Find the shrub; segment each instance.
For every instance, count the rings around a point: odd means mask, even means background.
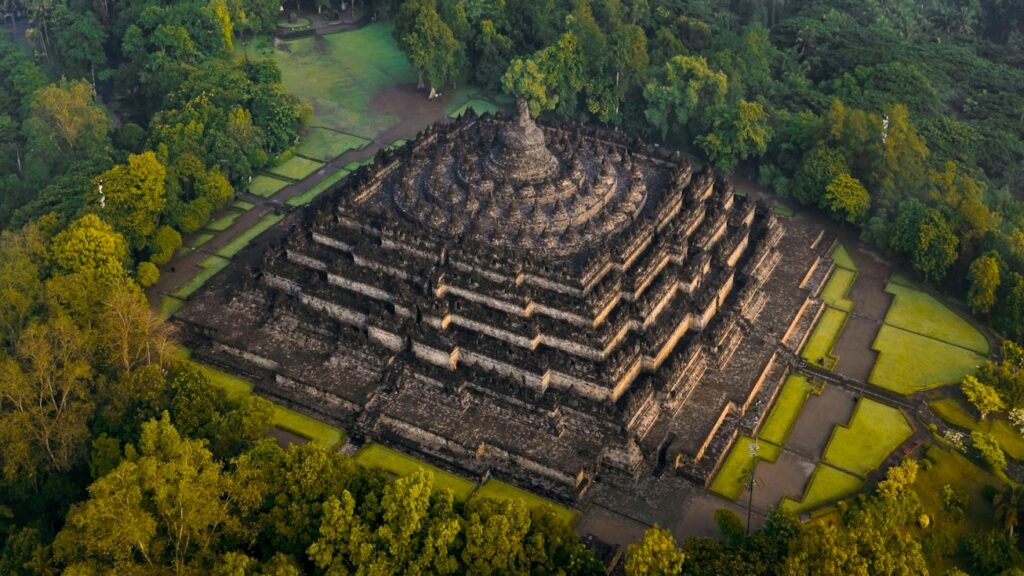
[[[990,434],[979,431],[975,431],[971,433],[971,441],[975,450],[982,459],[994,473],[1000,474],[1004,473],[1007,464],[1005,455],[1002,450],[997,440]]]
[[[152,262],[144,261],[138,265],[137,272],[137,280],[140,285],[145,288],[154,285],[159,279],[160,273],[157,267]]]
[[[162,226],[156,230],[152,243],[151,250],[150,261],[157,265],[162,265],[169,261],[182,244],[182,238],[180,233],[168,226]]]

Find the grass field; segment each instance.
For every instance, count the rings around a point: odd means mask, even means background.
[[[350,150],[361,149],[371,142],[367,139],[325,128],[309,127],[305,135],[301,137],[300,143],[297,149],[298,153],[323,161],[328,161]]]
[[[329,450],[337,448],[344,440],[344,433],[339,429],[323,423],[280,405],[272,403],[273,412],[273,424],[277,427],[303,437],[312,442],[316,443]],[[251,394],[253,386],[250,382],[205,365],[196,363],[206,375],[212,384],[224,390],[233,398],[240,398]]]
[[[821,293],[821,299],[830,306],[843,311],[849,312],[853,310],[854,303],[846,297],[853,284],[856,279],[857,273],[848,269],[837,266],[833,271]]]
[[[933,524],[928,530],[943,529],[960,541],[970,534],[987,531],[993,527],[992,505],[987,502],[986,492],[992,488],[1002,489],[1003,483],[959,453],[936,446],[930,446],[924,457],[932,464],[927,470],[920,468],[914,486],[924,511],[932,516]],[[942,487],[949,485],[965,494],[969,499],[964,520],[960,522],[954,522],[943,513],[944,505],[941,496]],[[962,553],[943,560],[939,565],[929,566],[932,574],[945,574],[954,564],[969,570],[966,557]]]
[[[231,212],[213,222],[209,222],[206,226],[207,229],[217,232],[221,232],[228,229],[240,215],[238,212]]]
[[[410,84],[416,81],[416,72],[396,44],[390,24],[374,24],[360,30],[324,36],[320,40],[310,37],[281,42],[281,49],[272,52],[281,70],[283,85],[292,93],[312,104],[314,112],[312,125],[337,129],[371,140],[399,121],[397,116],[376,114],[371,109],[372,98],[380,89],[397,84]]]
[[[453,118],[461,116],[467,109],[471,108],[479,115],[496,112],[499,108],[494,104],[486,100],[480,99],[473,99],[451,111],[448,115]]]
[[[235,208],[243,211],[247,211],[253,208],[255,205],[249,202],[243,200],[239,200],[232,204]]]
[[[230,258],[243,249],[255,238],[269,228],[281,220],[284,216],[275,214],[267,214],[253,226],[247,230],[217,251],[216,254],[224,258]]]
[[[842,243],[837,244],[832,253],[832,258],[837,267],[843,268],[854,272],[858,271],[858,268],[852,257],[847,249]]]
[[[172,296],[164,296],[159,303],[159,314],[165,319],[169,318],[179,310],[184,305],[184,301],[181,300]]]
[[[913,430],[905,417],[898,409],[867,398],[861,397],[847,426],[836,426],[823,454],[822,461],[844,471],[863,477],[878,468],[893,450],[912,435]]]
[[[195,249],[200,247],[213,238],[214,234],[212,233],[200,233],[191,240],[187,245],[190,248]]]
[[[533,509],[543,506],[547,506],[553,509],[556,516],[570,524],[574,523],[578,515],[576,511],[561,506],[554,502],[530,492],[525,491],[508,484],[491,478],[472,494],[472,499],[483,498],[508,499],[521,499],[527,507]]]
[[[801,353],[802,357],[807,361],[828,369],[833,369],[838,361],[831,353],[835,342],[847,320],[848,313],[832,307],[827,307],[815,326]]]
[[[868,379],[871,384],[903,394],[908,394],[940,386],[959,382],[965,374],[971,373],[986,359],[972,351],[884,324],[871,347],[880,353]]]
[[[979,430],[992,434],[1007,455],[1019,461],[1024,461],[1024,438],[1012,426],[1006,419],[990,415],[984,422],[976,419],[976,413],[973,408],[969,408],[954,398],[946,398],[930,402],[930,405],[941,418],[950,424],[972,431]]]
[[[754,440],[747,436],[739,436],[725,459],[708,489],[732,500],[738,499],[743,493],[746,487],[745,478],[750,467],[752,458],[750,450]],[[758,441],[758,460],[773,462],[777,459],[781,451],[781,447],[765,441]]]
[[[323,165],[323,163],[305,158],[295,156],[276,166],[268,169],[272,174],[296,180],[302,180],[320,169]]]
[[[208,280],[218,272],[228,265],[229,260],[218,256],[210,256],[200,263],[200,272],[190,280],[172,292],[173,296],[182,300],[187,299],[191,294],[197,290]]]
[[[291,198],[287,201],[287,205],[295,207],[302,206],[310,202],[333,185],[349,174],[346,169],[341,169],[320,182],[302,194]]]
[[[990,351],[987,339],[969,323],[928,293],[890,282],[886,287],[886,291],[894,295],[894,300],[885,318],[887,324],[969,349],[986,356]]]
[[[280,179],[265,175],[256,175],[253,179],[249,187],[249,192],[254,195],[267,198],[272,196],[290,183]]]
[[[793,374],[787,378],[778,394],[774,404],[758,434],[759,438],[776,445],[783,446],[805,403],[811,392],[811,387],[806,378],[800,374]]]
[[[362,466],[369,468],[379,468],[389,473],[399,476],[410,474],[420,469],[424,469],[433,475],[435,488],[449,488],[457,500],[466,501],[477,487],[475,483],[400,452],[378,444],[367,444],[355,455],[355,461]]]
[[[824,464],[819,464],[810,478],[802,499],[798,502],[785,497],[780,504],[781,508],[798,514],[845,498],[857,492],[863,485],[863,480],[855,476]]]

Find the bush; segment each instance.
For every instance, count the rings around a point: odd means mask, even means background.
[[[144,261],[138,265],[137,272],[137,280],[140,285],[145,288],[154,285],[159,279],[160,273],[157,267],[152,262]]]
[[[162,226],[156,230],[152,243],[151,250],[150,261],[157,265],[162,265],[169,261],[182,244],[182,238],[180,233],[168,226]]]
[[[969,538],[966,543],[966,548],[972,565],[980,575],[985,576],[998,574],[1015,566],[1019,557],[1014,540],[1008,533],[998,529],[993,529],[986,533],[977,534]]]

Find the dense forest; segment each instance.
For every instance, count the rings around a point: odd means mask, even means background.
[[[0,574],[599,574],[603,569],[571,529],[549,512],[527,510],[520,502],[457,502],[425,474],[394,479],[311,444],[283,449],[264,437],[271,412],[262,399],[231,399],[177,352],[167,328],[149,307],[140,288],[154,283],[187,234],[196,231],[259,169],[292,144],[310,111],[283,88],[275,64],[235,56],[234,44],[273,29],[280,3],[263,0],[5,0],[0,12],[23,17],[0,21],[13,32],[0,34],[0,277]],[[923,276],[969,298],[969,304],[1005,334],[1019,338],[1024,324],[1024,220],[1019,179],[1024,173],[1024,13],[1019,0],[821,3],[615,0],[415,0],[377,3],[381,17],[394,17],[399,43],[432,85],[467,81],[527,98],[533,112],[607,123],[681,147],[861,228],[869,241],[905,259]],[[694,539],[681,551],[665,531],[652,530],[626,554],[627,574],[918,574],[935,559],[962,549],[976,574],[997,574],[1021,563],[1012,531],[996,528],[958,543],[920,543],[911,529],[920,524],[920,503],[910,490],[916,464],[896,466],[874,492],[842,507],[839,524],[803,524],[780,512],[751,535],[731,512],[718,514],[723,539]],[[1019,366],[1001,362],[978,376],[1005,391],[1021,388]]]
[[[527,99],[533,112],[614,125],[706,158],[722,170],[746,175],[773,190],[862,230],[864,240],[903,260],[923,278],[967,299],[970,308],[1008,338],[1024,338],[1024,108],[1024,4],[1018,0],[842,1],[650,0],[396,0],[383,8],[395,16],[398,43],[433,85],[469,81]]]

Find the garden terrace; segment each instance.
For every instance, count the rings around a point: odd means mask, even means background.
[[[473,475],[492,474],[568,502],[582,497],[601,471],[630,481],[667,464],[701,483],[716,466],[762,388],[776,385],[780,342],[793,331],[813,294],[806,281],[831,246],[811,224],[794,220],[784,224],[765,207],[734,195],[731,186],[709,169],[697,173],[683,157],[614,132],[559,123],[536,123],[521,106],[512,116],[468,116],[434,126],[400,148],[383,152],[301,213],[289,217],[267,245],[254,248],[206,286],[175,318],[202,360],[254,379],[257,391],[347,427],[356,441],[374,440],[411,451],[443,467]]]

